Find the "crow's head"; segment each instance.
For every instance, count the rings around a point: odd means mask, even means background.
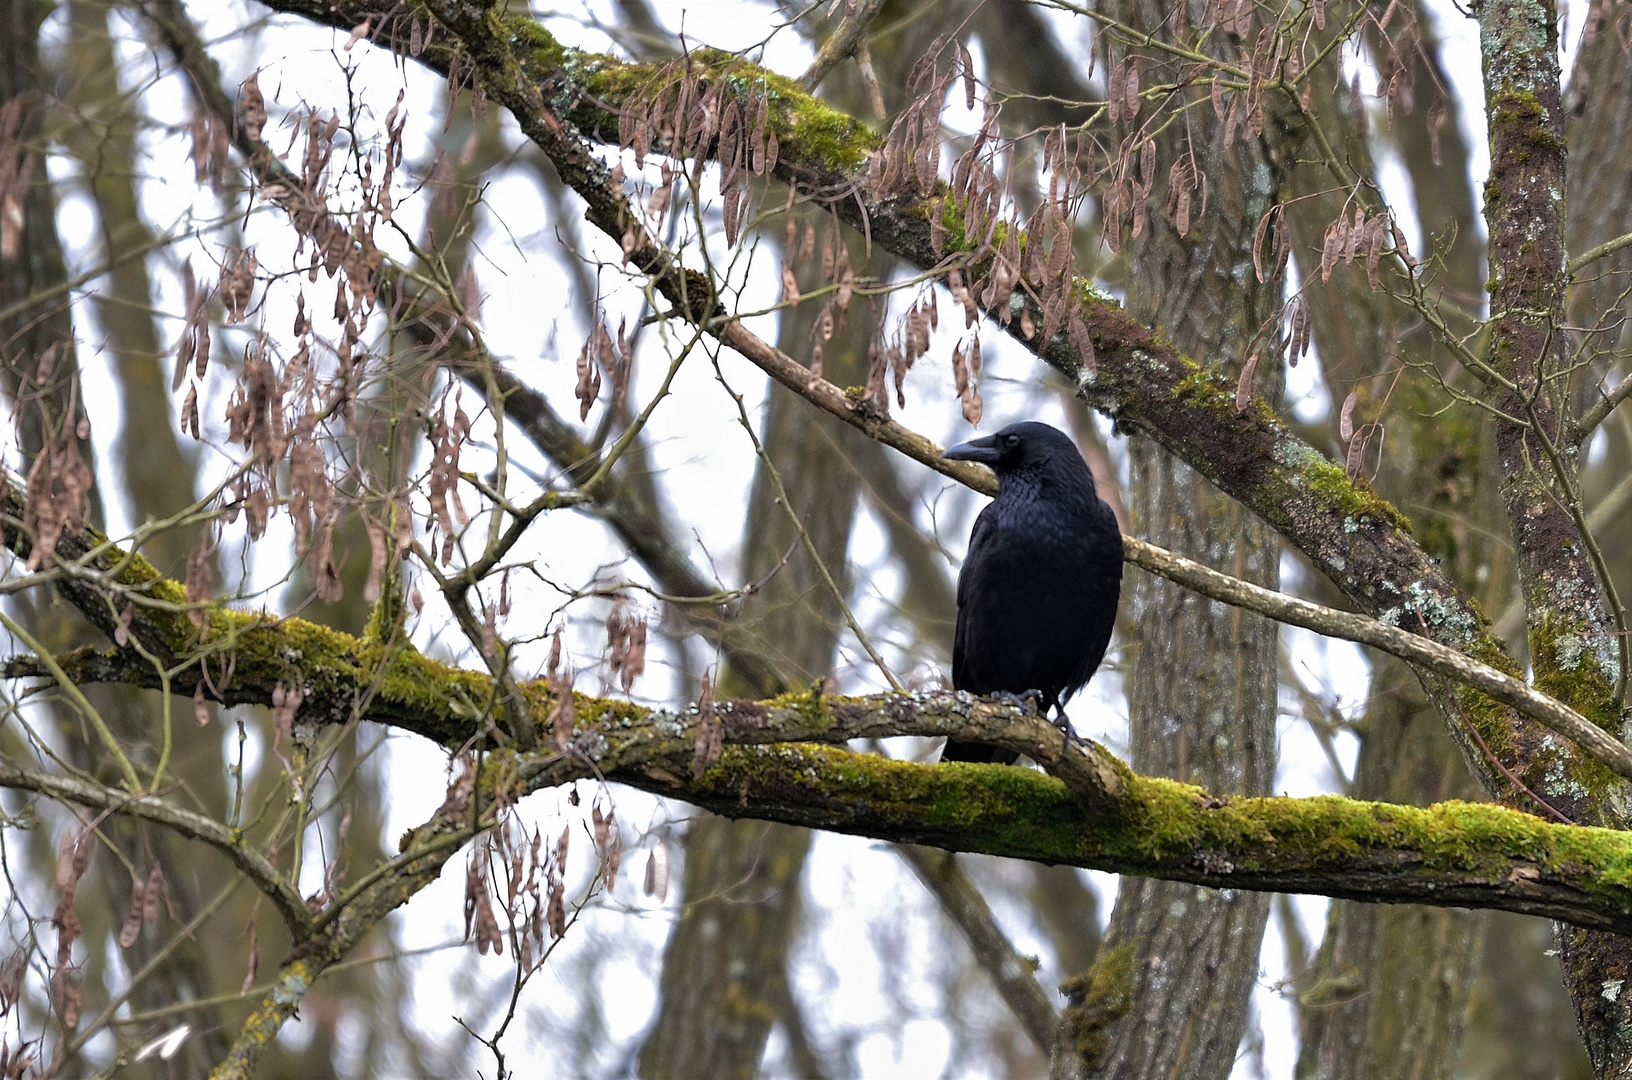
[[[1086,475],[1088,471],[1075,444],[1062,432],[1042,422],[1027,421],[1012,424],[991,435],[959,444],[942,452],[943,459],[979,461],[988,465],[1001,477],[1047,469],[1052,466],[1075,473],[1079,470]]]

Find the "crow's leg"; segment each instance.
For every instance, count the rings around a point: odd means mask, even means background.
[[[1074,741],[1080,744],[1083,740],[1076,735],[1065,712],[1063,705],[1056,696],[1046,704],[1052,709],[1051,723],[1062,731],[1065,739],[1065,746],[1068,751]],[[1048,715],[1049,709],[1044,709],[1044,716]]]

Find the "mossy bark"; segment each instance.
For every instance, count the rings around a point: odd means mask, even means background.
[[[1492,0],[1479,13],[1492,164],[1485,191],[1485,214],[1490,235],[1493,311],[1497,312],[1491,347],[1493,367],[1517,386],[1496,398],[1498,407],[1529,422],[1525,427],[1497,419],[1497,441],[1503,488],[1520,564],[1536,684],[1619,734],[1623,719],[1614,696],[1622,659],[1586,543],[1566,510],[1577,435],[1565,390],[1557,378],[1566,363],[1564,324],[1566,182],[1564,124],[1558,64],[1558,8],[1548,0]],[[1559,941],[1567,983],[1597,1076],[1632,1077],[1632,997],[1618,992],[1632,972],[1632,941],[1563,927]],[[1623,785],[1582,782],[1584,769],[1531,768],[1528,779],[1545,796],[1563,803],[1572,819],[1625,826]]]

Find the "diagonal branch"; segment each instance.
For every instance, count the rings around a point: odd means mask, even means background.
[[[211,1072],[211,1080],[250,1080],[262,1054],[288,1019],[294,1016],[317,979],[349,953],[393,911],[437,879],[447,861],[473,836],[493,823],[491,811],[477,822],[461,809],[438,812],[429,822],[413,831],[402,857],[393,863],[390,873],[378,876],[364,888],[350,895],[319,934],[307,938],[281,963],[277,979],[261,999],[236,1035],[228,1054]]]
[[[1027,964],[999,928],[985,899],[961,869],[953,853],[903,843],[895,848],[925,886],[937,898],[943,911],[964,933],[979,965],[990,974],[1002,999],[1021,1022],[1041,1054],[1050,1052],[1058,1026],[1058,1017],[1050,999]]]
[[[107,810],[162,825],[184,836],[204,843],[225,855],[274,904],[294,940],[301,941],[311,932],[312,918],[298,892],[290,886],[266,858],[248,846],[237,832],[206,816],[176,806],[154,795],[134,795],[73,777],[29,769],[0,760],[0,787],[36,792],[56,800],[74,803],[88,808]]]

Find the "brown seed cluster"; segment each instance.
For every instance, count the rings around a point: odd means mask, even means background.
[[[27,475],[24,526],[34,543],[26,564],[32,572],[49,566],[57,540],[67,531],[81,529],[87,518],[94,478],[89,462],[89,422],[79,413],[78,398],[79,383],[77,377],[70,379],[66,413],[54,421],[42,404],[41,412],[47,428],[46,437]],[[53,359],[61,352],[61,345],[52,345],[39,359],[34,381],[42,385],[47,384]]]

